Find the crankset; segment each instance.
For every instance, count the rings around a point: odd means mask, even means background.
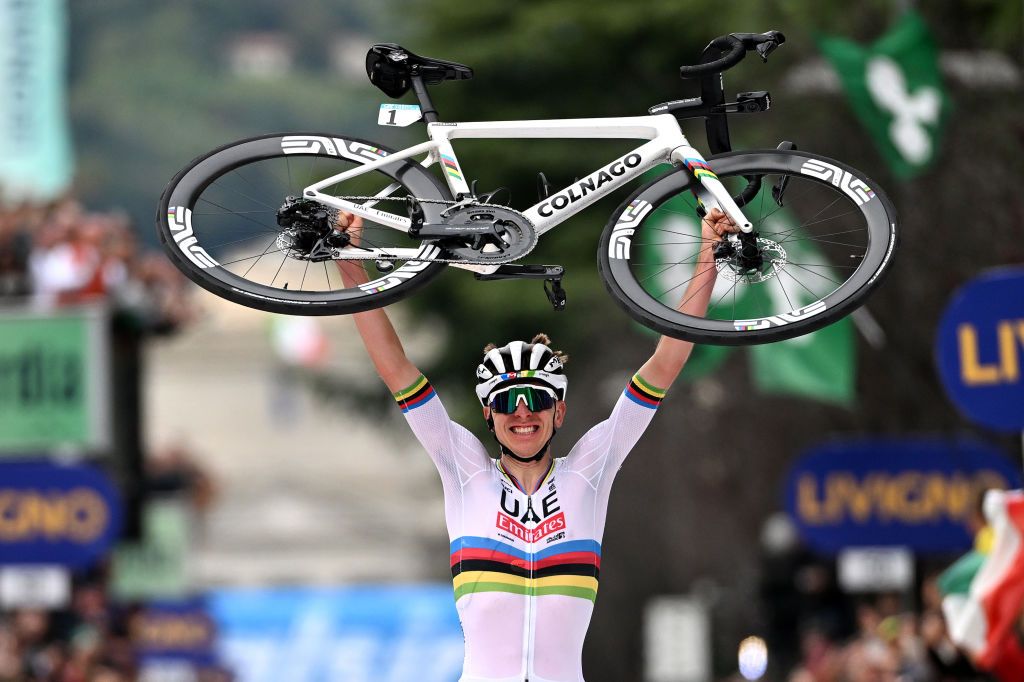
[[[421,239],[435,239],[456,261],[475,264],[504,264],[517,260],[528,254],[536,245],[538,236],[531,222],[522,214],[507,207],[489,204],[468,203],[464,205],[455,205],[444,212],[445,222],[436,224],[425,223],[417,224],[414,216],[410,234]]]
[[[566,304],[566,293],[561,285],[561,281],[564,275],[564,267],[556,265],[517,264],[503,264],[492,273],[475,273],[474,277],[481,281],[488,281],[510,279],[543,279],[545,294],[556,312],[565,310]]]

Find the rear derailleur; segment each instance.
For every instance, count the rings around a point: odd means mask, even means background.
[[[317,202],[299,197],[289,196],[278,210],[276,219],[278,226],[282,228],[276,240],[276,247],[292,258],[317,262],[333,259],[333,249],[344,248],[350,244],[349,234],[334,229],[337,212]]]

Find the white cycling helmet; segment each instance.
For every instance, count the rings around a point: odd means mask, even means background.
[[[562,360],[544,343],[529,343],[517,340],[499,348],[494,348],[486,352],[476,371],[477,380],[476,393],[482,405],[487,406],[490,395],[498,389],[515,384],[537,384],[547,386],[554,390],[559,400],[565,400],[567,388],[567,378],[564,373]]]

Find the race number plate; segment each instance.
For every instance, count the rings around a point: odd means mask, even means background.
[[[378,125],[404,127],[421,120],[422,116],[419,105],[396,104],[390,103],[382,103],[380,107],[378,119]]]

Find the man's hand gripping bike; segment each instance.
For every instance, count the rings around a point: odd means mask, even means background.
[[[827,325],[860,306],[890,266],[897,241],[896,213],[888,199],[864,174],[837,161],[802,151],[786,141],[773,150],[731,152],[727,115],[768,110],[770,94],[750,91],[726,102],[721,74],[755,49],[764,60],[785,38],[775,32],[719,36],[703,52],[700,65],[680,67],[681,77],[700,79],[701,97],[657,104],[646,116],[497,122],[441,122],[427,91],[429,84],[472,78],[472,70],[462,64],[418,56],[394,44],[375,44],[366,56],[369,80],[396,100],[412,88],[420,105],[381,105],[379,123],[391,126],[425,120],[429,141],[398,151],[345,135],[312,133],[272,134],[231,143],[198,158],[174,177],[161,197],[157,220],[160,237],[174,263],[197,284],[231,301],[267,311],[305,315],[346,314],[382,307],[410,294],[448,266],[472,271],[477,279],[540,278],[556,311],[565,306],[561,267],[517,263],[534,248],[539,237],[611,191],[663,163],[668,171],[644,185],[618,207],[603,231],[598,252],[599,271],[611,295],[640,323],[672,337],[717,344],[753,344],[799,336]],[[540,202],[521,212],[492,201],[495,193],[477,195],[458,160],[451,142],[461,138],[611,138],[644,140],[644,144],[556,192],[543,180]],[[707,315],[698,318],[677,310],[701,260],[701,217],[715,206],[726,212],[742,230],[713,247],[718,276]],[[346,288],[332,260],[358,259],[377,273],[366,283]],[[680,131],[679,120],[703,116],[712,156],[705,159]],[[339,210],[362,216],[365,225],[357,246],[334,223]]]

